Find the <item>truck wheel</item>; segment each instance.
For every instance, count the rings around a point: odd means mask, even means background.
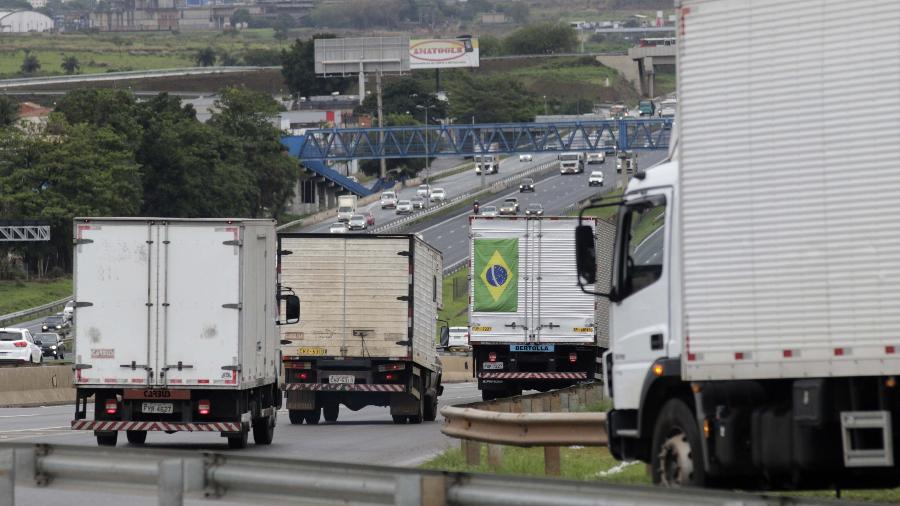
[[[145,443],[147,436],[147,431],[137,430],[126,430],[126,436],[129,443],[135,445],[142,445]]]
[[[275,416],[269,416],[267,417],[261,418],[254,420],[252,428],[253,428],[253,435],[254,443],[258,445],[267,445],[271,444],[274,436],[275,420]]]
[[[114,446],[117,444],[117,440],[118,432],[111,432],[113,433],[97,434],[96,435],[97,442],[99,446]]]
[[[243,449],[247,447],[248,441],[249,430],[242,430],[239,435],[228,436],[228,445],[230,449]]]
[[[403,415],[392,415],[392,419],[394,424],[405,424],[407,420],[407,417]]]
[[[703,463],[700,435],[696,420],[689,407],[680,399],[671,399],[664,405],[657,418],[653,435],[651,469],[653,483],[669,487],[701,487],[705,485],[706,479]]]
[[[312,425],[318,424],[321,416],[321,408],[318,407],[313,410],[306,413],[304,418],[307,424]]]
[[[437,415],[438,407],[438,400],[436,395],[428,395],[425,399],[424,413],[423,416],[425,421],[430,422],[435,421]]]
[[[298,410],[289,410],[289,417],[290,423],[295,425],[303,423],[304,419],[304,415],[302,411]]]
[[[337,421],[339,414],[339,405],[335,403],[336,404],[328,404],[323,407],[323,415],[326,422],[332,423]]]
[[[493,400],[497,398],[497,392],[492,390],[483,389],[481,392],[482,400],[484,401],[488,401]]]

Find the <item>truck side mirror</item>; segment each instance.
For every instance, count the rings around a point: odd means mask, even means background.
[[[449,327],[445,325],[441,327],[440,338],[440,346],[445,349],[449,346]]]
[[[298,296],[294,294],[283,294],[279,296],[279,301],[284,301],[285,305],[284,316],[284,320],[276,322],[280,325],[293,324],[299,322],[300,316],[300,301]]]
[[[595,240],[593,227],[586,225],[578,225],[575,230],[576,262],[576,267],[579,278],[580,285],[592,285],[596,283],[597,274],[596,265],[597,265]]]

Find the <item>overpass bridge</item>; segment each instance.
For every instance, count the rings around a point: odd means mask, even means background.
[[[618,151],[668,149],[672,124],[672,118],[630,118],[620,119],[541,123],[507,123],[404,126],[377,128],[340,128],[307,130],[302,136],[286,136],[281,142],[292,147],[291,153],[303,162],[312,161],[361,159],[435,157],[462,157],[485,154],[547,153],[573,151],[597,151],[614,149]]]

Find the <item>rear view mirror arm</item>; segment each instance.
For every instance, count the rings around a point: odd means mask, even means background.
[[[586,238],[579,240],[579,231],[584,230],[584,218],[585,212],[594,209],[609,207],[620,207],[624,205],[625,201],[620,199],[604,202],[602,197],[597,199],[592,199],[589,205],[581,209],[578,216],[578,227],[576,230],[576,259],[578,272],[577,277],[578,286],[584,293],[605,298],[615,303],[618,299],[614,288],[610,289],[609,293],[601,292],[589,289],[588,285],[596,283],[596,246],[592,243],[590,248],[594,251],[590,256],[592,260],[590,263],[593,269],[586,271],[587,263],[584,258],[585,252],[581,251],[584,244],[582,244]],[[585,280],[582,274],[589,274],[588,279]]]

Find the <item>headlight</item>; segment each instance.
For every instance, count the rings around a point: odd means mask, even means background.
[[[56,325],[56,329],[61,329],[61,325]]]
[[[52,350],[56,350],[57,348],[57,346],[55,345],[51,345],[50,348]]]

